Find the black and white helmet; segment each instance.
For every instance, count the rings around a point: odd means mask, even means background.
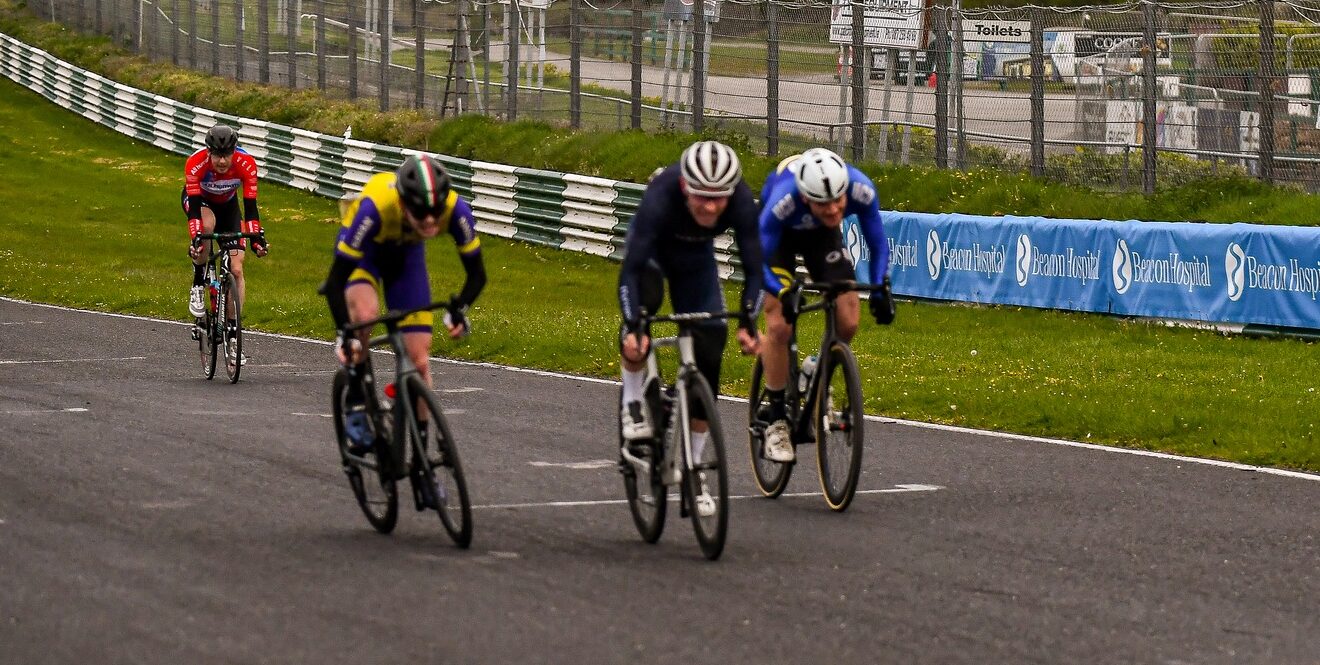
[[[834,201],[844,194],[849,183],[848,166],[836,153],[824,148],[813,148],[804,152],[792,167],[798,191],[806,199],[813,202],[824,203]]]
[[[730,196],[742,177],[741,165],[736,153],[728,146],[716,141],[699,141],[686,149],[681,158],[681,174],[689,189],[699,190],[703,193],[718,196]]]

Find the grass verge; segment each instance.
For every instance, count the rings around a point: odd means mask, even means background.
[[[1163,327],[1100,316],[1002,307],[957,307],[903,303],[896,326],[882,329],[865,323],[854,345],[864,374],[868,413],[1211,457],[1247,463],[1320,471],[1320,441],[1317,437],[1317,344],[1296,340],[1252,339]],[[8,81],[0,80],[0,194],[5,213],[0,228],[0,294],[43,302],[184,320],[190,268],[185,255],[186,233],[178,202],[183,160],[89,122]],[[461,343],[436,343],[444,356],[610,377],[617,376],[615,287],[618,265],[600,258],[486,237],[483,245],[491,281],[472,315],[477,333]],[[244,319],[254,329],[324,338],[333,335],[328,312],[315,291],[328,266],[336,227],[336,202],[264,183],[260,197],[273,248],[269,258],[248,261],[250,300]],[[436,294],[458,289],[460,269],[454,250],[438,241],[428,255]],[[723,393],[745,394],[751,361],[728,351]],[[820,335],[819,319],[807,318],[800,336],[807,346]],[[192,344],[181,330],[178,352],[191,353]],[[610,417],[614,408],[601,404],[601,418]],[[731,437],[740,442],[736,423],[729,423]]]

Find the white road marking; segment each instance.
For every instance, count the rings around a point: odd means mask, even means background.
[[[559,501],[501,504],[473,505],[472,509],[507,509],[530,508],[550,508],[619,505],[628,503],[626,499],[610,499],[605,500]],[[938,491],[945,488],[941,486],[920,484],[902,484],[891,488],[870,490],[859,490],[855,493],[859,495],[866,494],[924,492]],[[817,497],[821,496],[819,492],[804,492],[800,493],[785,493],[780,497]],[[753,495],[730,495],[729,500],[759,499],[764,497],[760,494]],[[672,502],[679,500],[678,494],[670,494],[668,499]]]
[[[0,325],[16,325],[39,324],[43,324],[43,321],[15,321],[13,322],[0,322]]]
[[[578,462],[556,462],[534,461],[528,462],[529,465],[536,467],[550,467],[572,469],[576,470],[609,468],[617,466],[617,462],[603,459]]]
[[[867,414],[866,419],[875,422],[1004,439],[1079,448],[1117,454],[1134,455],[1305,480],[1320,482],[1320,474],[1242,464],[1225,461],[1085,443],[1067,440],[991,431],[877,416]],[[509,366],[495,363],[432,357],[432,362],[462,366],[497,369],[504,371],[597,384],[619,386],[621,381],[558,372]],[[62,311],[83,313],[107,317],[191,327],[192,323],[134,315],[94,311],[0,296],[0,301],[10,302]],[[289,335],[245,330],[245,334],[332,347],[334,341],[305,338]],[[745,405],[746,399],[721,394],[717,399]]]
[[[325,413],[316,413],[296,412],[292,412],[291,415],[296,416],[318,417],[325,418],[331,418],[333,414]]]
[[[89,412],[90,409],[78,407],[70,407],[72,408],[57,409],[23,410],[0,411],[1,415],[27,415],[53,413],[80,413]]]
[[[453,394],[469,393],[474,392],[479,392],[484,390],[483,388],[475,387],[461,387],[459,388],[441,389],[437,389],[438,392]]]
[[[0,365],[42,364],[61,363],[88,362],[122,361],[137,360],[146,360],[146,357],[121,357],[119,358],[86,358],[64,359],[30,360],[0,360]]]

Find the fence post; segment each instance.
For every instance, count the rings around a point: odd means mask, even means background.
[[[1275,9],[1272,0],[1266,0],[1261,3],[1261,33],[1260,42],[1261,46],[1260,107],[1260,148],[1259,177],[1267,183],[1274,183],[1275,123],[1274,87],[1277,81],[1275,57]]]
[[[951,79],[956,118],[955,127],[955,146],[956,168],[960,170],[967,170],[967,145],[965,127],[964,84],[964,65],[965,55],[963,39],[962,13],[962,0],[953,0],[951,23],[952,54]]]
[[[581,27],[582,14],[581,9],[582,0],[570,0],[570,79],[569,83],[570,89],[569,109],[570,115],[570,127],[577,129],[581,127]]]
[[[863,80],[863,64],[866,54],[864,34],[865,3],[854,3],[852,12],[851,59],[849,64],[851,91],[851,159],[855,162],[862,160],[864,147],[864,123],[866,112],[864,97],[865,90],[864,86],[867,82]]]
[[[950,66],[948,33],[949,15],[946,7],[935,6],[933,10],[935,15],[936,45],[934,56],[936,60],[935,72],[936,78],[935,101],[935,162],[937,167],[943,169],[948,167],[948,124],[949,114],[948,83]]]
[[[257,5],[258,52],[259,62],[258,82],[267,85],[270,81],[270,35],[268,17],[269,9],[268,0],[258,0]]]
[[[220,75],[220,16],[220,0],[212,0],[211,7],[211,20],[212,24],[211,28],[212,48],[211,47],[212,65],[211,69],[213,77]]]
[[[424,107],[426,72],[426,43],[423,4],[422,0],[412,0],[412,12],[415,35],[415,51],[414,66],[415,70],[414,87],[414,109],[420,109]],[[460,3],[455,3],[456,21],[455,25],[456,37],[462,34],[461,27],[463,9]],[[453,60],[459,58],[458,48],[452,48],[449,57]],[[457,63],[451,63],[450,71],[454,71],[455,65],[461,71],[463,64],[461,60]],[[453,83],[447,80],[446,85]]]
[[[180,38],[181,24],[179,4],[180,0],[171,0],[171,14],[170,18],[171,30],[171,58],[172,64],[176,67],[180,65]],[[100,0],[97,0],[98,10],[100,5]]]
[[[355,2],[345,2],[346,20],[348,35],[348,59],[349,97],[355,100],[358,96],[358,31]]]
[[[521,18],[521,11],[515,2],[510,2],[508,6],[506,33],[510,36],[505,45],[508,52],[508,74],[506,78],[506,120],[511,122],[517,119],[518,86],[520,78],[519,51],[522,25]]]
[[[286,33],[288,47],[287,70],[288,87],[292,90],[297,90],[297,55],[300,15],[298,4],[299,0],[285,0],[286,6]]]
[[[142,3],[138,0],[131,0],[131,5],[130,40],[134,43],[139,54],[144,53],[143,32],[143,18],[142,14],[143,10]],[[54,5],[52,0],[51,9],[51,22],[55,21],[55,12]]]
[[[234,0],[236,6],[235,17],[235,63],[236,78],[239,82],[247,79],[246,68],[245,27],[245,0]]]
[[[704,129],[704,102],[706,78],[706,66],[707,36],[708,28],[705,15],[705,0],[694,0],[693,5],[694,36],[693,41],[692,80],[692,128],[694,132],[699,133]]]
[[[315,22],[315,36],[317,60],[317,84],[319,90],[325,91],[327,87],[326,54],[325,9],[325,0],[315,0],[315,10],[317,15]]]
[[[631,25],[631,129],[641,129],[642,111],[642,40],[643,22],[642,0],[632,0]]]
[[[104,29],[103,6],[103,0],[95,0],[95,31],[98,35],[103,33]]]
[[[768,66],[767,75],[767,151],[769,156],[777,156],[779,152],[779,94],[780,74],[779,70],[780,50],[780,29],[778,13],[778,3],[774,1],[765,2],[768,26],[767,45]]]
[[[1042,10],[1033,8],[1029,15],[1031,22],[1030,48],[1031,66],[1031,145],[1030,149],[1031,159],[1031,174],[1035,177],[1042,177],[1044,173],[1045,156],[1044,147],[1044,80],[1043,23],[1044,15]]]
[[[1144,24],[1142,53],[1143,57],[1142,90],[1143,112],[1143,189],[1146,194],[1152,194],[1155,189],[1156,165],[1157,161],[1156,130],[1156,56],[1155,6],[1147,2],[1142,5]],[[1269,4],[1273,0],[1267,0],[1265,4]]]
[[[392,17],[389,11],[391,0],[377,0],[377,17],[376,22],[378,49],[378,88],[379,110],[384,113],[390,109],[390,90],[391,86],[389,66],[391,57],[392,37]]]
[[[197,34],[198,28],[196,0],[189,0],[188,5],[188,64],[191,69],[197,69]]]

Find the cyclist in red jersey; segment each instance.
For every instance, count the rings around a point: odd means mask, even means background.
[[[188,220],[190,241],[200,233],[261,232],[256,198],[258,166],[255,159],[237,146],[237,132],[226,124],[217,124],[207,132],[204,148],[191,155],[185,165],[185,183],[182,194],[182,204]],[[204,273],[205,247],[194,247],[190,244],[189,253],[194,265],[193,285],[190,291],[189,309],[194,318],[205,315],[204,294]],[[230,250],[231,270],[235,278],[240,305],[245,302],[245,284],[243,266],[243,241],[239,241]],[[265,256],[269,248],[268,243],[254,244],[253,250],[258,257]],[[240,219],[238,201],[241,188],[244,213]]]

